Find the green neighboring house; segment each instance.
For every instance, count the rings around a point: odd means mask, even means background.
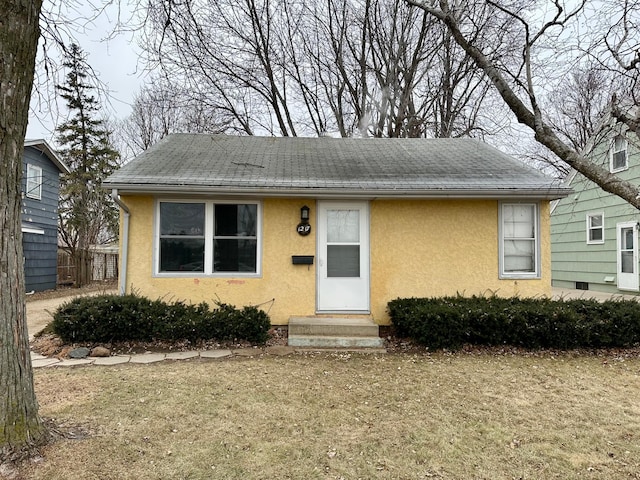
[[[573,172],[566,181],[575,192],[555,203],[551,207],[552,285],[556,287],[626,294],[640,291],[640,280],[638,260],[638,230],[640,219],[640,212],[618,197],[604,191],[580,174]],[[590,158],[624,179],[637,184],[640,180],[640,143],[638,137],[621,124],[612,124],[592,139],[586,150]]]

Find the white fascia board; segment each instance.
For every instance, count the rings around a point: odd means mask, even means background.
[[[573,191],[565,187],[544,189],[532,189],[526,188],[473,190],[475,189],[434,189],[428,190],[394,189],[388,190],[384,189],[376,190],[369,189],[357,190],[323,188],[293,189],[251,188],[192,186],[187,189],[170,185],[133,185],[111,184],[104,188],[116,188],[120,194],[143,195],[157,195],[198,196],[207,195],[241,197],[266,197],[339,198],[353,198],[370,199],[374,198],[397,199],[439,199],[443,198],[458,199],[511,199],[518,198],[552,200],[565,197]]]

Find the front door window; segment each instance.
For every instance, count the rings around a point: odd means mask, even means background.
[[[360,277],[360,225],[359,210],[336,210],[327,210],[327,277]]]

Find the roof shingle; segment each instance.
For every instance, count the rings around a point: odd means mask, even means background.
[[[378,139],[275,137],[257,137],[197,134],[174,134],[168,136],[109,177],[104,183],[104,187],[115,188],[125,193],[162,192],[183,193],[287,195],[408,196],[422,197],[441,196],[528,196],[551,199],[565,196],[571,191],[558,180],[553,179],[488,145],[474,139]]]

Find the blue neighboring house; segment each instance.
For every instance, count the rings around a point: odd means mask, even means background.
[[[42,139],[25,140],[23,159],[22,198],[21,221],[25,267],[26,292],[47,290],[56,288],[57,278],[57,247],[58,207],[60,183],[60,174],[69,173],[68,168],[48,143]]]

